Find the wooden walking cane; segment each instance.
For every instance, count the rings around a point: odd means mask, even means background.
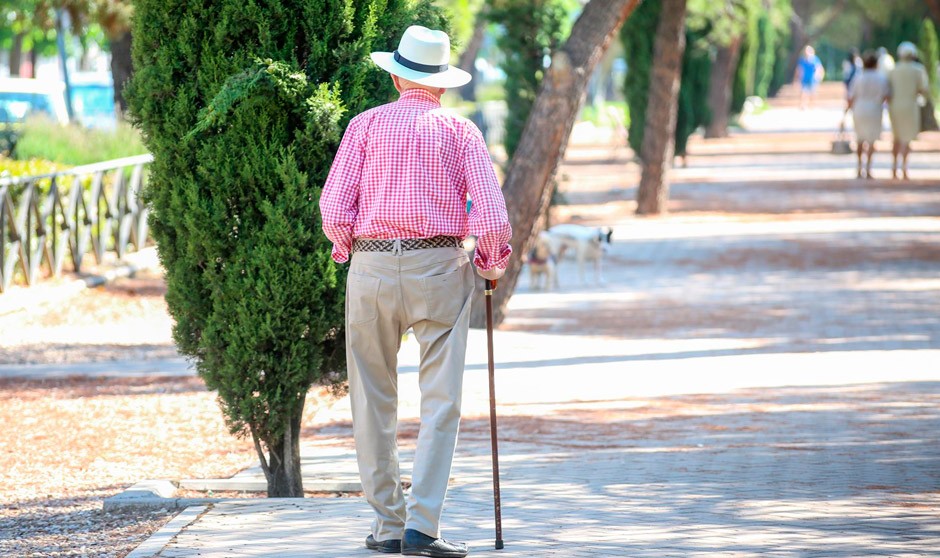
[[[495,371],[493,341],[493,322],[492,293],[496,286],[496,281],[485,280],[485,296],[487,331],[489,384],[491,441],[492,453],[494,498],[496,538],[495,543],[495,549],[504,549],[502,535],[498,454],[496,406],[495,391]]]

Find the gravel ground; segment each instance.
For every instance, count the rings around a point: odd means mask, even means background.
[[[0,315],[0,364],[45,364],[171,358],[178,357],[171,335],[173,321],[168,314],[164,298],[165,288],[162,272],[138,272],[135,277],[122,279],[98,288],[88,289],[69,299],[45,305],[35,305],[26,310]]]
[[[130,379],[73,378],[48,381],[0,378],[0,422],[5,430],[0,440],[0,557],[118,557],[126,555],[170,519],[176,511],[103,513],[101,501],[146,478],[226,478],[257,462],[252,443],[229,435],[214,395],[199,378],[146,377]],[[178,357],[171,336],[172,321],[165,308],[163,275],[151,271],[95,289],[89,289],[65,301],[0,315],[0,364],[36,364]],[[325,392],[311,392],[305,414],[305,426],[312,425],[318,406],[330,400]]]

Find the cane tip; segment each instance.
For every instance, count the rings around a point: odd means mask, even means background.
[[[495,542],[495,547],[498,551],[499,550],[504,548],[504,544],[502,539],[497,539]]]

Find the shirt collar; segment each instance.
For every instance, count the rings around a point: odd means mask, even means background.
[[[441,105],[439,100],[429,92],[425,90],[416,88],[417,89],[409,89],[401,92],[399,102],[403,102],[409,104],[431,104],[436,107],[440,107]]]

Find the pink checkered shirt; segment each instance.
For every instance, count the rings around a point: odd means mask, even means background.
[[[477,237],[475,264],[481,269],[506,268],[511,251],[508,242],[512,234],[504,199],[481,133],[471,121],[442,110],[438,100],[425,90],[411,89],[403,92],[398,101],[377,107],[359,114],[350,121],[333,163],[319,201],[324,233],[334,243],[332,255],[335,262],[347,262],[354,238],[398,239],[427,238],[441,235],[463,238],[472,235]],[[470,213],[466,211],[468,194],[473,203]]]

